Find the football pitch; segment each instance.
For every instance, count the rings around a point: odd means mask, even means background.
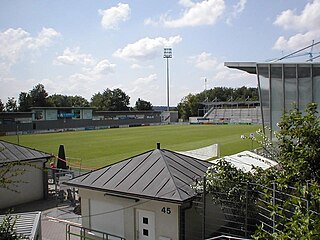
[[[125,128],[119,128],[99,130],[52,133],[24,135],[19,135],[19,144],[25,146],[57,155],[60,143],[65,146],[66,155],[69,161],[77,165],[94,168],[104,166],[136,155],[156,148],[156,143],[160,141],[162,149],[175,150],[177,151],[194,149],[218,143],[220,146],[220,152],[221,156],[233,154],[243,150],[248,150],[252,148],[252,144],[251,139],[240,139],[241,134],[247,136],[251,133],[255,133],[262,126],[258,125],[165,125],[161,126],[152,126]],[[14,143],[18,143],[18,136],[1,136],[0,139]],[[258,147],[254,142],[253,147]]]

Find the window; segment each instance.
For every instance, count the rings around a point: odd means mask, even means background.
[[[43,120],[43,111],[35,111],[35,119],[38,120]]]
[[[76,119],[80,119],[80,109],[74,109],[73,112],[73,117],[71,118]]]
[[[144,217],[143,218],[143,224],[148,224],[148,218]]]
[[[149,236],[149,231],[147,229],[143,229],[143,236]]]

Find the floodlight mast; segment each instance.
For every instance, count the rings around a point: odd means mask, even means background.
[[[167,111],[170,111],[169,93],[169,58],[172,58],[172,48],[164,48],[164,54],[163,58],[166,58],[166,66],[167,88]]]

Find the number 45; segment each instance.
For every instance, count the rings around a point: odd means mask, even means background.
[[[161,212],[168,214],[171,214],[171,209],[169,208],[163,207],[161,210]]]

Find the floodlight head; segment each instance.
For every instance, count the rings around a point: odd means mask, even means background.
[[[172,48],[164,48],[164,56],[162,57],[167,58],[172,58]]]

